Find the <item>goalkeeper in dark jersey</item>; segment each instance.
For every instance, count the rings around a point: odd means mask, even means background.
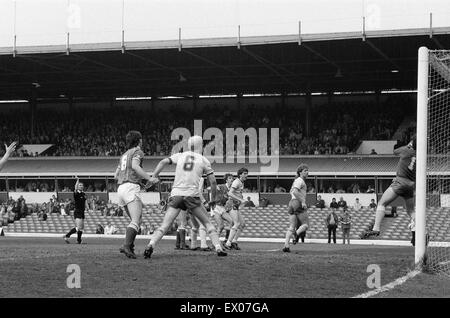
[[[396,171],[396,176],[388,189],[383,194],[377,206],[376,213],[375,222],[372,229],[363,234],[362,238],[367,238],[380,235],[380,229],[381,223],[385,215],[385,207],[399,197],[401,197],[405,200],[406,210],[412,221],[415,222],[415,214],[414,210],[415,206],[414,201],[415,179],[416,175],[416,139],[415,138],[407,145],[394,149],[394,154],[400,156]]]

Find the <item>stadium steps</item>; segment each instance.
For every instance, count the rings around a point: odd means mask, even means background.
[[[260,238],[284,238],[289,224],[286,206],[267,206],[269,207],[243,208],[242,212],[246,221],[246,226],[241,237]],[[33,214],[12,223],[4,228],[5,232],[24,233],[65,233],[75,225],[73,219],[70,215],[64,216],[57,214],[49,214],[46,221],[39,221],[37,215]],[[450,208],[429,208],[427,219],[429,233],[433,241],[450,241]],[[409,222],[409,217],[404,209],[399,207],[397,211],[399,216],[395,218],[385,217],[382,226],[382,234],[378,239],[393,240],[410,240],[411,234],[407,226]],[[100,211],[86,213],[85,226],[85,233],[94,234],[99,223],[104,227],[109,222],[117,228],[117,234],[124,234],[129,221],[127,216],[102,216]],[[309,210],[310,229],[308,229],[306,239],[325,239],[329,237],[325,223],[325,219],[331,208],[318,209],[312,206]],[[351,210],[352,224],[350,235],[350,239],[359,239],[361,234],[373,224],[375,213],[367,209],[363,209],[358,212]],[[157,205],[148,205],[144,207],[142,221],[148,226],[153,225],[155,228],[160,225],[164,217]],[[337,231],[337,238],[342,238],[342,233],[340,225]],[[214,219],[212,224],[216,225]]]

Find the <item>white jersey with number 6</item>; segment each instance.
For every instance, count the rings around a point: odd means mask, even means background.
[[[208,159],[202,155],[191,151],[185,151],[187,152],[173,154],[170,158],[171,162],[176,164],[175,180],[172,187],[171,196],[185,196],[198,197],[200,196],[199,187],[203,175],[209,175],[214,172]]]

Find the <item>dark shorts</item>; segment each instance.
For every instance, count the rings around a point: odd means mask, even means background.
[[[202,204],[201,201],[199,197],[181,196],[171,196],[169,199],[167,206],[170,207],[177,209],[186,210],[191,210],[203,205]]]
[[[83,211],[76,211],[75,209],[74,214],[74,219],[85,219],[85,212]]]
[[[405,178],[400,177],[396,177],[393,181],[390,186],[396,194],[404,198],[405,199],[409,199],[414,197],[415,183],[415,182]]]

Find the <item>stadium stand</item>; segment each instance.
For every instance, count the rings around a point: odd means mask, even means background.
[[[19,140],[21,144],[53,144],[54,146],[42,154],[53,156],[116,156],[122,154],[125,149],[123,137],[131,127],[143,132],[144,141],[143,150],[146,155],[157,156],[168,154],[175,142],[170,140],[171,133],[175,127],[186,127],[192,131],[194,118],[202,118],[204,127],[216,127],[222,129],[225,135],[225,127],[255,127],[280,128],[280,155],[315,154],[346,154],[354,151],[362,137],[377,140],[390,139],[402,122],[402,116],[411,112],[411,102],[407,96],[402,98],[390,98],[380,105],[369,102],[332,102],[312,108],[311,119],[311,130],[308,136],[303,123],[299,119],[299,111],[294,108],[288,108],[281,112],[275,107],[249,105],[240,110],[231,110],[222,105],[207,106],[197,113],[175,106],[164,112],[118,107],[113,110],[107,109],[85,109],[76,112],[49,110],[37,111],[33,135],[31,127],[31,120],[22,120],[30,117],[29,112],[13,111],[3,114],[0,118],[0,142],[5,143],[11,140]],[[17,151],[16,156],[37,156],[26,151]],[[217,118],[217,113],[224,114]]]
[[[243,208],[242,212],[246,220],[246,227],[243,232],[242,236],[252,238],[284,238],[288,223],[286,212],[286,206],[280,205],[271,205],[266,207]],[[4,227],[6,233],[63,233],[73,226],[72,216],[63,216],[59,214],[49,214],[46,221],[40,221],[37,214],[32,214]],[[389,240],[411,240],[411,233],[408,227],[409,219],[403,207],[398,207],[398,216],[393,218],[385,218],[382,227],[382,234],[378,239]],[[450,223],[445,220],[450,219],[450,208],[430,208],[428,212],[428,225],[431,230],[429,234],[433,241],[450,241]],[[101,211],[86,213],[85,234],[96,234],[97,224],[105,225],[109,222],[117,228],[117,234],[124,234],[129,221],[127,217],[113,216],[102,216]],[[307,232],[306,239],[321,239],[328,238],[324,220],[330,209],[326,208],[322,209],[311,207],[309,211],[310,227]],[[359,239],[361,234],[373,224],[374,213],[368,209],[363,209],[357,212],[351,211],[352,218],[351,239]],[[157,227],[162,222],[164,215],[159,209],[157,205],[148,205],[144,207],[143,223]],[[341,232],[339,227],[337,237],[341,238]]]

